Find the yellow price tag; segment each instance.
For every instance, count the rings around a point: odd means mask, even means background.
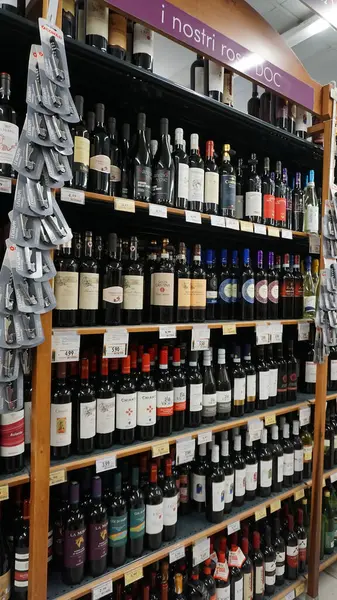
[[[244,221],[240,221],[240,225],[241,231],[249,232],[253,233],[254,232],[253,223]]]
[[[121,198],[115,198],[114,200],[114,204],[115,210],[121,211],[124,212],[128,212],[135,213],[135,204],[134,200],[132,200]]]
[[[270,226],[268,226],[268,235],[272,237],[278,237],[279,239],[280,232],[281,231],[277,228]]]
[[[59,484],[66,481],[67,479],[66,475],[66,471],[64,469],[62,470],[61,470],[53,472],[50,473],[50,486],[54,485]]]
[[[281,504],[280,500],[277,500],[272,503],[271,502],[270,509],[270,513],[276,512],[277,511],[281,509]]]
[[[266,426],[271,425],[276,423],[276,415],[274,414],[269,415],[265,416],[265,424]]]
[[[223,332],[223,335],[236,335],[236,324],[234,323],[230,323],[226,324],[223,324],[222,328]]]
[[[300,490],[294,494],[294,500],[297,501],[303,498],[305,495],[304,489]]]
[[[301,583],[300,585],[295,588],[296,597],[300,596],[303,592],[304,593],[306,588],[305,583]]]
[[[152,446],[152,457],[154,458],[168,454],[169,454],[170,451],[168,442],[166,442],[162,443],[156,444]]]
[[[125,582],[125,586],[129,585],[138,580],[143,578],[143,568],[144,567],[140,566],[138,567],[126,572],[124,576]]]
[[[263,508],[255,512],[255,521],[261,520],[261,519],[266,517],[267,515],[266,511],[266,507]]]
[[[8,500],[9,498],[9,489],[8,485],[4,485],[0,487],[0,501]]]

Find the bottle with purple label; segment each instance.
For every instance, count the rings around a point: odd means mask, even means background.
[[[69,484],[70,493],[69,504],[69,509],[66,517],[64,531],[64,557],[62,577],[65,583],[71,585],[77,585],[82,581],[84,574],[84,568],[86,557],[86,529],[84,519],[84,515],[79,506],[79,483],[72,480]]]
[[[255,313],[256,319],[267,319],[268,290],[267,273],[263,266],[263,251],[259,249],[257,257],[257,269],[255,277]]]
[[[268,271],[267,275],[268,283],[268,293],[267,314],[268,319],[278,319],[279,303],[279,275],[278,270],[274,268],[274,253],[269,251],[268,256]]]
[[[243,269],[241,277],[241,316],[242,320],[254,320],[254,306],[255,286],[255,282],[254,273],[251,267],[250,258],[250,249],[244,249],[243,254]]]
[[[95,577],[102,575],[105,571],[107,567],[108,549],[108,525],[107,510],[102,501],[102,482],[100,476],[95,476],[92,480],[92,501],[88,515],[87,528],[88,526],[88,569],[91,575]]]

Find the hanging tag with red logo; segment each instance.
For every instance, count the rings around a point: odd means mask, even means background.
[[[232,546],[232,550],[229,553],[228,563],[229,567],[237,567],[241,568],[245,560],[245,556],[242,551],[240,547],[236,547]]]
[[[214,573],[214,579],[218,579],[222,580],[226,582],[228,581],[229,574],[229,570],[227,561],[223,562],[218,562]]]

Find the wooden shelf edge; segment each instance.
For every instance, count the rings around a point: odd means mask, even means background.
[[[155,551],[146,556],[137,560],[133,561],[131,565],[125,565],[90,582],[59,596],[55,596],[53,600],[75,600],[86,594],[95,587],[106,581],[110,580],[114,581],[121,578],[130,570],[140,567],[145,567],[153,563],[166,557],[172,551],[182,546],[186,547],[191,545],[201,539],[215,534],[221,531],[237,520],[242,521],[253,515],[258,511],[264,508],[269,508],[271,504],[277,500],[281,501],[310,486],[312,482],[309,481],[289,489],[276,496],[272,496],[267,500],[245,510],[231,518],[225,519],[222,523],[211,525],[207,528],[182,540],[157,551]],[[303,578],[290,585],[289,591],[301,583],[305,579]],[[271,600],[281,600],[287,592],[282,591],[283,596],[273,596]]]
[[[319,567],[319,571],[321,572],[323,571],[337,561],[337,552],[335,551],[330,557],[322,562]]]
[[[299,586],[304,583],[305,584],[306,583],[306,579],[304,575],[297,577],[299,578],[295,581],[291,583],[285,588],[284,588],[278,593],[269,598],[269,600],[284,600],[287,594],[294,590]]]
[[[30,479],[30,477],[28,473],[23,473],[21,474],[13,475],[7,477],[9,478],[1,479],[1,475],[0,478],[0,487],[5,486],[13,487],[14,486],[21,485],[27,483],[29,483]]]

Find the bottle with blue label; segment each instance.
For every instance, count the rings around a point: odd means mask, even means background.
[[[240,318],[240,302],[241,298],[240,281],[240,273],[238,259],[238,251],[233,250],[232,255],[232,263],[230,272],[231,284],[231,302],[230,319],[236,320]]]
[[[214,251],[212,250],[207,250],[206,253],[206,316],[206,320],[216,320],[216,313],[218,298],[218,279],[216,269],[214,265],[213,257]]]
[[[241,316],[242,320],[250,321],[254,319],[254,308],[255,286],[255,282],[254,273],[251,267],[250,256],[250,249],[244,249],[243,254],[243,269],[241,277]]]
[[[219,214],[226,217],[234,217],[235,213],[236,191],[236,177],[235,170],[230,161],[230,145],[226,143],[223,147],[223,161],[220,170],[220,199]]]
[[[257,268],[255,280],[255,313],[256,319],[263,320],[267,318],[268,290],[267,272],[264,268],[263,261],[263,251],[259,249],[257,257]]]
[[[227,249],[221,249],[221,268],[219,288],[219,295],[218,299],[219,305],[219,319],[223,320],[227,320],[231,318],[230,313],[232,298],[232,282],[228,266],[228,253]]]

